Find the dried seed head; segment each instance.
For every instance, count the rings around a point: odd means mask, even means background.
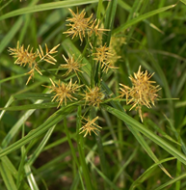
[[[60,80],[57,82],[53,82],[51,78],[50,80],[52,84],[52,86],[46,86],[46,87],[51,89],[51,92],[55,92],[55,95],[52,100],[53,101],[59,102],[59,103],[58,107],[62,105],[63,104],[67,105],[67,100],[69,99],[70,101],[75,100],[77,100],[77,98],[76,98],[71,94],[73,94],[82,86],[79,86],[75,83],[77,83],[76,81],[73,85],[71,79],[70,82],[67,84],[63,83],[62,84]],[[57,83],[57,87],[56,85]]]
[[[120,91],[121,97],[126,96],[126,100],[127,104],[133,103],[132,104],[132,108],[131,106],[130,110],[134,108],[135,107],[137,111],[138,111],[142,122],[143,122],[142,111],[141,109],[143,105],[149,108],[151,108],[158,96],[157,92],[160,90],[159,85],[155,86],[151,84],[156,83],[155,81],[150,81],[150,78],[154,75],[152,74],[148,74],[148,72],[146,70],[144,74],[144,72],[141,72],[141,65],[137,73],[134,73],[134,77],[131,76],[129,77],[132,83],[132,87],[131,88],[122,84],[120,84],[121,86]]]
[[[100,25],[100,21],[97,21],[97,19],[93,19],[93,14],[87,18],[85,17],[86,13],[84,9],[79,15],[78,8],[76,15],[70,8],[69,10],[73,17],[66,20],[70,22],[70,23],[66,25],[71,27],[63,34],[69,34],[67,35],[72,36],[72,40],[75,37],[79,36],[81,43],[83,42],[83,38],[87,37],[85,36],[91,37],[93,33],[94,34],[97,36],[101,36],[104,32],[105,31],[109,31],[109,30],[101,28]]]
[[[113,68],[117,68],[112,65],[114,64],[113,60],[115,56],[114,55],[111,51],[109,47],[106,46],[106,44],[103,46],[98,47],[100,48],[96,48],[96,53],[92,53],[92,55],[96,61],[101,63],[101,67],[103,71],[108,72],[109,67],[110,68],[115,69]]]
[[[35,53],[33,53],[33,47],[30,51],[29,48],[30,50],[30,45],[28,45],[27,49],[24,49],[24,45],[20,46],[19,44],[19,40],[17,43],[17,47],[15,48],[11,48],[9,47],[10,56],[11,54],[15,59],[16,57],[16,61],[14,63],[19,65],[22,66],[26,66],[27,64],[32,65],[35,61],[37,57],[37,54]]]
[[[87,91],[85,93],[84,98],[86,102],[86,104],[88,103],[89,105],[99,107],[100,103],[101,103],[103,98],[104,98],[104,95],[101,91],[99,87],[95,87],[92,89],[87,86]]]
[[[47,44],[45,44],[45,52],[46,52],[45,54],[41,46],[39,44],[39,49],[37,49],[38,57],[39,55],[40,59],[39,62],[44,60],[45,61],[51,64],[55,65],[55,64],[57,61],[52,54],[54,54],[58,52],[56,49],[61,45],[59,44],[54,47],[49,51]]]
[[[72,40],[75,37],[79,36],[79,37],[81,41],[82,42],[83,42],[83,38],[85,37],[86,32],[89,27],[89,24],[91,24],[92,14],[90,17],[86,18],[85,19],[85,15],[86,13],[84,9],[79,15],[78,8],[77,10],[77,14],[75,14],[70,8],[69,10],[71,13],[73,17],[66,20],[72,23],[66,25],[72,27],[65,32],[63,33],[70,35],[68,36],[72,36]]]
[[[80,64],[81,61],[80,58],[79,58],[75,60],[74,55],[68,58],[68,59],[63,55],[62,55],[66,63],[67,64],[62,64],[61,63],[60,68],[63,68],[69,70],[65,73],[65,77],[66,76],[72,72],[75,72],[77,76],[78,77],[77,71],[78,72],[83,72],[79,69],[84,65]]]
[[[104,34],[104,31],[111,31],[108,29],[104,29],[100,27],[101,23],[98,19],[98,22],[96,18],[89,27],[88,33],[88,37],[89,35],[91,37],[94,33],[96,37],[97,36],[101,38],[102,34]]]
[[[28,68],[31,70],[26,74],[30,75],[26,83],[26,85],[28,84],[32,77],[33,79],[36,70],[41,76],[42,74],[38,66],[38,63],[44,60],[45,61],[52,64],[55,64],[56,61],[52,55],[53,54],[57,52],[56,50],[59,45],[56,46],[49,51],[47,46],[45,43],[46,52],[45,54],[40,45],[39,48],[34,54],[33,49],[32,47],[29,51],[30,45],[26,48],[28,49],[24,49],[24,45],[23,44],[20,48],[19,42],[17,42],[17,47],[15,48],[9,48],[10,54],[11,55],[15,58],[17,58],[15,62],[15,64],[17,64],[21,66],[25,66],[28,65]]]
[[[80,128],[80,133],[78,134],[84,133],[85,131],[84,137],[86,137],[88,133],[90,136],[92,131],[94,133],[97,135],[97,131],[100,131],[101,127],[95,123],[99,118],[98,116],[93,119],[91,121],[90,118],[83,118],[86,122],[87,123],[83,122],[83,127]]]

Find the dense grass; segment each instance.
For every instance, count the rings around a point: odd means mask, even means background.
[[[25,190],[29,189],[36,190],[81,190],[131,190],[135,189],[144,190],[182,190],[186,189],[186,142],[185,138],[186,132],[186,49],[186,1],[164,0],[115,0],[109,1],[98,0],[38,1],[0,0],[0,144],[0,190]],[[108,73],[103,73],[90,54],[92,53],[88,38],[84,39],[83,43],[77,38],[72,39],[63,33],[68,29],[66,20],[71,17],[68,7],[75,12],[77,6],[80,13],[85,8],[87,17],[93,13],[93,17],[101,20],[103,27],[111,31],[106,31],[101,42],[97,37],[91,42],[94,46],[99,43],[108,46],[115,41],[115,50],[119,58],[115,64],[118,69],[109,69]],[[143,71],[147,70],[151,73],[155,72],[152,80],[162,87],[159,93],[160,97],[155,106],[150,109],[143,107],[143,123],[135,110],[128,111],[132,107],[126,104],[125,99],[119,99],[119,83],[131,86],[130,75],[137,72],[140,65]],[[90,106],[82,100],[73,101],[61,106],[57,109],[58,103],[50,101],[52,96],[43,85],[47,86],[51,85],[49,78],[67,82],[72,77],[82,84],[91,86],[100,86],[105,97],[99,107]],[[43,62],[41,68],[43,75],[36,73],[33,79],[26,85],[28,69],[14,64],[14,60],[8,51],[8,47],[15,48],[18,42],[26,47],[30,44],[36,51],[40,44],[44,48],[45,42],[50,49],[59,44],[58,53],[54,56],[57,61],[55,66]],[[73,55],[77,58],[81,55],[83,66],[78,78],[74,73],[65,78],[63,70],[58,71],[59,64],[65,63],[62,54]],[[99,117],[98,123],[102,128],[97,137],[94,133],[85,137],[78,132],[82,126],[82,118],[85,114],[91,118]],[[80,92],[84,95],[86,87],[81,87]]]

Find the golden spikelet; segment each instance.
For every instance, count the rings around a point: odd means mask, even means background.
[[[115,56],[114,55],[111,51],[109,47],[106,46],[106,44],[103,46],[99,46],[101,47],[96,48],[96,52],[91,54],[93,55],[91,56],[93,56],[95,61],[101,63],[101,66],[102,70],[106,72],[107,73],[109,68],[115,69],[117,68],[112,65],[114,64],[113,60]]]
[[[128,104],[132,103],[132,107],[129,109],[131,110],[135,107],[138,112],[142,122],[143,122],[142,110],[142,106],[146,106],[146,107],[150,108],[155,105],[155,101],[158,97],[158,96],[157,92],[162,88],[159,88],[159,85],[155,86],[151,84],[156,83],[155,81],[150,81],[150,79],[153,75],[154,73],[149,75],[147,71],[143,72],[141,72],[141,65],[137,73],[134,73],[134,77],[131,76],[129,77],[132,83],[132,87],[131,88],[125,85],[121,84],[119,85],[121,86],[120,91],[121,97],[126,96],[126,100],[127,104]]]
[[[82,118],[86,121],[81,123],[83,123],[83,127],[80,128],[80,132],[79,134],[83,133],[85,132],[84,136],[85,138],[88,134],[91,135],[91,132],[96,133],[94,134],[98,135],[97,132],[98,131],[100,131],[101,127],[95,123],[99,118],[98,116],[96,117],[95,118],[91,120],[90,118]]]
[[[56,65],[54,64],[58,61],[51,55],[56,53],[59,52],[55,50],[59,47],[60,44],[59,44],[54,47],[49,51],[47,44],[45,44],[45,52],[46,52],[45,54],[40,44],[39,47],[39,49],[37,49],[38,56],[40,57],[40,61],[38,62],[43,61],[45,61],[51,64]]]
[[[64,83],[59,80],[58,82],[53,82],[53,81],[51,78],[50,80],[52,84],[52,86],[45,86],[50,89],[52,90],[49,92],[54,92],[55,94],[55,95],[52,100],[52,102],[54,101],[59,102],[58,107],[64,104],[65,105],[67,105],[67,100],[74,101],[72,100],[77,100],[77,98],[76,98],[71,94],[73,94],[82,86],[78,86],[77,83],[76,85],[77,81],[73,84],[72,85],[72,80],[67,84]]]
[[[65,76],[69,75],[71,72],[75,72],[75,73],[79,80],[78,73],[78,72],[82,72],[81,73],[83,72],[79,69],[84,65],[80,64],[81,61],[79,56],[79,58],[75,60],[74,55],[73,56],[69,56],[68,60],[63,54],[62,56],[64,59],[66,63],[67,64],[62,64],[61,63],[60,68],[67,69],[67,73],[66,71]]]
[[[102,93],[100,88],[98,87],[96,87],[92,88],[92,89],[87,86],[87,91],[85,93],[84,97],[86,104],[91,105],[89,106],[94,106],[99,107],[100,103],[101,103],[103,98],[104,98],[104,94]]]
[[[38,65],[41,61],[45,61],[51,64],[55,64],[56,61],[54,57],[53,58],[53,54],[57,52],[56,49],[57,49],[59,45],[56,46],[49,51],[47,45],[45,44],[45,54],[41,46],[38,47],[40,48],[36,51],[38,52],[33,52],[33,48],[32,47],[30,51],[30,45],[25,49],[24,50],[24,45],[20,46],[18,40],[17,45],[17,47],[15,48],[9,48],[10,55],[11,55],[16,59],[14,63],[24,67],[25,66],[27,65],[30,70],[27,74],[29,75],[29,77],[26,83],[26,86],[34,76],[36,70],[41,76],[42,74]]]
[[[104,29],[100,27],[101,23],[99,20],[95,19],[89,27],[88,32],[88,36],[90,36],[91,37],[94,33],[96,37],[97,36],[101,38],[102,34],[104,34],[104,31],[111,31],[108,29]]]
[[[81,41],[82,42],[83,42],[83,38],[85,38],[86,32],[89,27],[89,25],[92,21],[91,22],[92,16],[93,15],[89,16],[91,17],[85,18],[86,13],[84,9],[79,15],[78,8],[77,10],[77,14],[75,14],[70,8],[69,10],[71,13],[73,17],[66,20],[72,23],[66,25],[72,27],[65,32],[63,33],[70,35],[68,36],[72,36],[72,40],[75,37],[79,36],[79,37]]]
[[[87,37],[86,36],[90,37],[94,34],[97,36],[103,35],[104,31],[110,31],[107,29],[102,29],[100,26],[101,21],[97,21],[97,19],[93,19],[93,14],[86,18],[85,16],[86,14],[85,9],[81,11],[81,13],[78,12],[78,7],[77,9],[77,13],[74,13],[70,8],[69,11],[71,12],[72,16],[73,17],[66,20],[71,23],[67,24],[67,26],[71,27],[65,32],[62,33],[69,35],[67,36],[72,36],[72,40],[75,37],[79,36],[81,43],[83,42],[83,38]]]
[[[24,50],[24,45],[20,46],[19,41],[17,43],[17,47],[15,48],[10,48],[9,46],[9,50],[10,54],[11,55],[15,58],[16,58],[15,62],[14,63],[19,65],[22,66],[26,66],[28,64],[31,66],[36,60],[37,56],[38,57],[37,53],[35,53],[34,54],[33,49],[32,47],[30,51],[29,48],[30,50],[30,45],[25,49]]]

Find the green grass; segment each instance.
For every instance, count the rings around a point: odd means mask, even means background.
[[[0,190],[7,190],[99,190],[167,190],[179,190],[186,189],[186,142],[185,138],[186,132],[186,39],[185,35],[186,19],[186,0],[177,1],[121,0],[106,1],[102,0],[92,0],[40,1],[36,0],[26,1],[0,0],[0,144]],[[162,88],[159,92],[160,98],[151,109],[143,107],[143,124],[136,110],[129,111],[131,106],[126,105],[126,100],[119,98],[119,83],[131,86],[129,76],[137,72],[140,65],[143,71],[147,70],[150,73],[155,73],[152,79]],[[50,49],[59,44],[58,53],[54,54],[57,61],[55,66],[42,62],[40,67],[43,75],[39,75],[36,71],[34,78],[26,86],[28,68],[14,64],[15,59],[9,54],[8,47],[15,48],[18,41],[26,47],[30,44],[34,51],[41,45],[44,49],[45,42]],[[90,39],[86,37],[82,43],[77,36],[73,40],[64,33],[68,28],[66,20],[72,16],[67,8],[71,8],[76,14],[77,6],[80,13],[85,8],[87,18],[93,13],[93,18],[99,19],[102,25],[110,31],[105,31],[102,40],[97,37]],[[51,102],[53,95],[45,86],[51,86],[49,78],[55,81],[60,80],[67,84],[71,78],[79,84],[83,84],[80,90],[80,94],[75,94],[76,100],[71,101],[57,109],[58,102]],[[110,46],[113,42],[113,37],[117,40],[116,51],[119,58],[115,64],[118,69],[109,69],[108,73],[103,72],[101,65],[96,63],[91,55],[99,44]],[[64,61],[61,54],[81,57],[83,66],[77,77],[74,73],[64,77],[65,71],[58,68]],[[101,87],[104,96],[99,107],[91,106],[82,98],[87,86],[92,87],[96,85]],[[97,136],[93,133],[84,137],[78,132],[82,126],[82,117],[88,117],[92,119],[99,115],[97,124],[102,127]]]

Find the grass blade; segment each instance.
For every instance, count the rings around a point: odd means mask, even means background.
[[[116,29],[114,30],[114,34],[117,33],[121,32],[125,30],[131,26],[143,20],[155,15],[163,12],[167,10],[175,7],[177,5],[175,4],[173,5],[172,5],[165,7],[149,12],[142,15],[127,22]]]
[[[140,123],[126,114],[126,113],[120,111],[116,109],[106,105],[104,105],[103,108],[107,110],[110,113],[114,115],[123,121],[130,125],[136,130],[140,132],[157,144],[170,154],[174,156],[184,164],[186,165],[186,159],[185,155],[180,152],[175,148],[171,145],[158,136],[156,135],[148,129],[147,129]]]
[[[1,20],[17,16],[19,15],[31,13],[44,11],[56,9],[61,8],[77,6],[88,4],[95,3],[96,3],[100,0],[71,0],[69,1],[64,1],[48,3],[37,5],[31,6],[24,8],[13,11],[3,15],[3,16],[0,17],[0,21]]]

